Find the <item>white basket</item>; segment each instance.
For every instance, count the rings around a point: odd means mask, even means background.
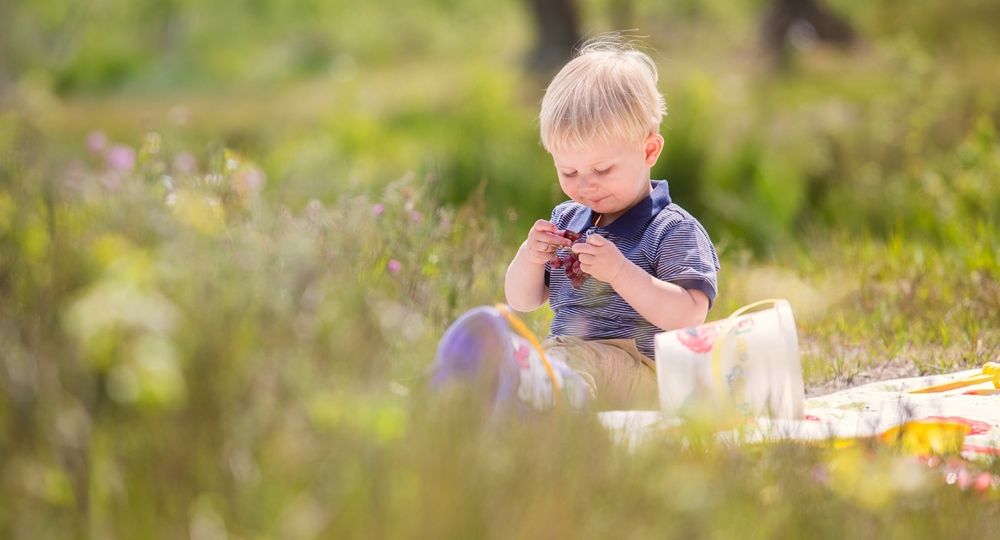
[[[694,411],[735,412],[746,415],[797,419],[803,416],[804,389],[795,323],[790,305],[784,298],[759,301],[741,308],[725,319],[694,327],[657,334],[655,338],[655,354],[660,405],[665,418]],[[768,309],[746,313],[763,305],[771,305]]]

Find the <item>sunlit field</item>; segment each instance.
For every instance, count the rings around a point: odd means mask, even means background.
[[[503,272],[531,224],[563,199],[550,160],[537,140],[537,105],[549,75],[525,70],[533,36],[530,16],[522,2],[459,0],[421,3],[259,2],[257,7],[105,2],[84,10],[61,0],[0,8],[20,24],[0,23],[0,164],[0,531],[4,538],[892,538],[993,538],[1000,532],[1000,485],[972,487],[948,479],[954,456],[916,456],[883,443],[721,445],[703,425],[668,431],[633,448],[617,442],[593,415],[562,412],[491,423],[478,390],[430,392],[426,373],[445,328],[468,308],[503,301]],[[721,255],[720,293],[709,320],[761,298],[787,297],[795,310],[807,395],[818,395],[876,380],[973,368],[1000,359],[1000,80],[997,8],[986,1],[829,3],[851,20],[862,38],[851,50],[801,42],[782,67],[765,59],[754,34],[762,2],[634,2],[634,23],[659,65],[669,112],[662,129],[667,149],[652,174],[669,180],[672,196],[705,224]],[[612,29],[615,1],[581,1],[587,34]],[[552,313],[546,307],[524,317],[544,337]],[[979,462],[974,471],[1000,474],[1000,463]],[[62,36],[61,45],[47,45],[38,35]]]

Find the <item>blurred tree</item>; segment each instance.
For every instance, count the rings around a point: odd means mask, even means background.
[[[11,48],[12,44],[7,41],[11,33],[11,18],[12,10],[8,2],[0,2],[0,98],[2,98],[8,85],[13,81],[13,71]]]
[[[155,21],[155,42],[160,54],[172,53],[182,44],[186,30],[183,18],[183,6],[179,0],[161,0],[150,6],[149,13]]]
[[[818,41],[832,44],[841,47],[847,47],[853,44],[857,35],[847,20],[834,13],[819,0],[773,0],[770,7],[765,13],[761,28],[761,37],[764,45],[772,57],[782,62],[787,59],[789,41],[795,44],[801,40],[809,43]]]
[[[614,27],[622,30],[631,28],[634,20],[634,5],[633,0],[612,0],[609,6],[610,12],[610,19]]]
[[[580,40],[579,19],[578,10],[574,0],[528,0],[536,25],[536,41],[535,48],[530,59],[530,66],[534,71],[541,72],[553,71],[557,69],[571,57],[573,49]]]

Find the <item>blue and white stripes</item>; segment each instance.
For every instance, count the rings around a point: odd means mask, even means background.
[[[627,258],[651,275],[686,288],[704,291],[711,303],[715,299],[717,288],[718,257],[708,234],[696,219],[679,206],[670,201],[667,181],[654,181],[652,194],[606,227],[593,227],[593,212],[587,207],[571,201],[560,204],[553,211],[551,221],[558,227],[588,234],[596,232],[612,241]],[[550,305],[555,314],[549,335],[566,335],[589,339],[631,338],[636,340],[637,349],[647,357],[653,358],[653,336],[662,330],[649,323],[608,285],[590,277],[580,289],[573,289],[563,269],[551,269],[547,264],[546,271]]]

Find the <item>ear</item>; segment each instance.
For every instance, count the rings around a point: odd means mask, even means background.
[[[663,137],[658,133],[653,133],[647,137],[644,143],[644,159],[648,167],[654,166],[658,159],[663,149],[664,143]]]

